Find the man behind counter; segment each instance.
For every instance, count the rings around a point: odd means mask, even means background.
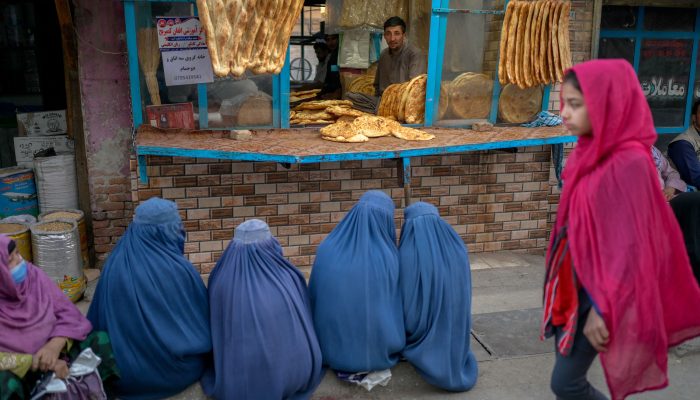
[[[348,93],[347,96],[353,103],[354,108],[367,112],[376,113],[376,109],[379,103],[379,99],[389,85],[406,82],[419,75],[425,73],[427,68],[425,57],[418,49],[406,41],[406,23],[398,15],[388,19],[384,24],[384,39],[389,47],[381,52],[378,62],[378,66],[374,82],[375,96],[369,96],[359,93]]]
[[[426,72],[426,66],[425,59],[421,51],[406,41],[406,23],[399,16],[395,16],[388,19],[384,24],[384,38],[388,46],[380,55],[378,63],[378,67],[374,83],[376,96],[380,97],[389,85],[408,81],[417,76]]]
[[[317,99],[339,99],[341,95],[341,91],[340,70],[338,64],[338,34],[332,35],[325,35],[325,39],[318,39],[314,45],[314,50],[318,61],[316,75],[312,83],[301,86],[298,90],[322,89]]]

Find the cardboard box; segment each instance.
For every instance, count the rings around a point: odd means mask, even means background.
[[[57,110],[55,111],[28,113],[17,114],[18,129],[20,136],[47,136],[62,135],[67,133],[66,110]]]
[[[59,136],[35,137],[14,137],[15,154],[17,165],[24,167],[33,167],[33,160],[35,154],[52,146],[57,153],[74,153],[74,142],[65,135]]]
[[[170,128],[191,129],[195,129],[195,123],[192,103],[176,103],[178,104],[173,104],[153,106],[147,106],[146,108],[147,118],[150,124],[155,127],[167,129]]]

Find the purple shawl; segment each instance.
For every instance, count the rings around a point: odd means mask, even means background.
[[[8,248],[11,239],[4,235],[0,235],[0,351],[34,354],[52,337],[65,337],[77,340],[84,340],[92,328],[90,323],[61,291],[58,287],[42,270],[27,262],[27,278],[17,286],[13,281],[8,266],[9,257]]]

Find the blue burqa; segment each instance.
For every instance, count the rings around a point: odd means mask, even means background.
[[[175,395],[200,379],[211,354],[211,337],[209,323],[209,309],[206,288],[200,276],[183,254],[185,235],[175,202],[153,198],[136,207],[134,220],[111,253],[102,272],[88,315],[95,330],[106,331],[110,336],[116,361],[121,373],[121,379],[115,384],[118,396],[125,399],[155,399]]]
[[[283,257],[282,249],[264,222],[253,219],[245,222],[236,228],[234,237],[218,262],[210,277],[209,287],[214,355],[214,368],[206,372],[202,382],[205,394],[218,399],[308,399],[322,379],[322,356],[313,326],[306,283],[301,273]]]
[[[354,372],[378,371],[390,368],[396,364],[405,341],[400,295],[398,290],[399,272],[393,201],[381,191],[368,191],[319,246],[311,275],[310,286],[314,323],[323,354],[324,364],[337,371]]]
[[[407,342],[403,354],[425,380],[431,384],[449,391],[467,391],[475,385],[478,373],[477,362],[470,348],[471,312],[471,281],[469,259],[464,243],[448,223],[441,219],[437,209],[430,204],[418,202],[405,209],[405,221],[401,234],[399,250],[400,266],[400,289],[402,294]]]

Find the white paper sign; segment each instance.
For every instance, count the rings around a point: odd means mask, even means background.
[[[164,70],[166,85],[171,86],[213,82],[213,73],[211,61],[205,38],[205,33],[197,17],[156,17],[159,44]]]

